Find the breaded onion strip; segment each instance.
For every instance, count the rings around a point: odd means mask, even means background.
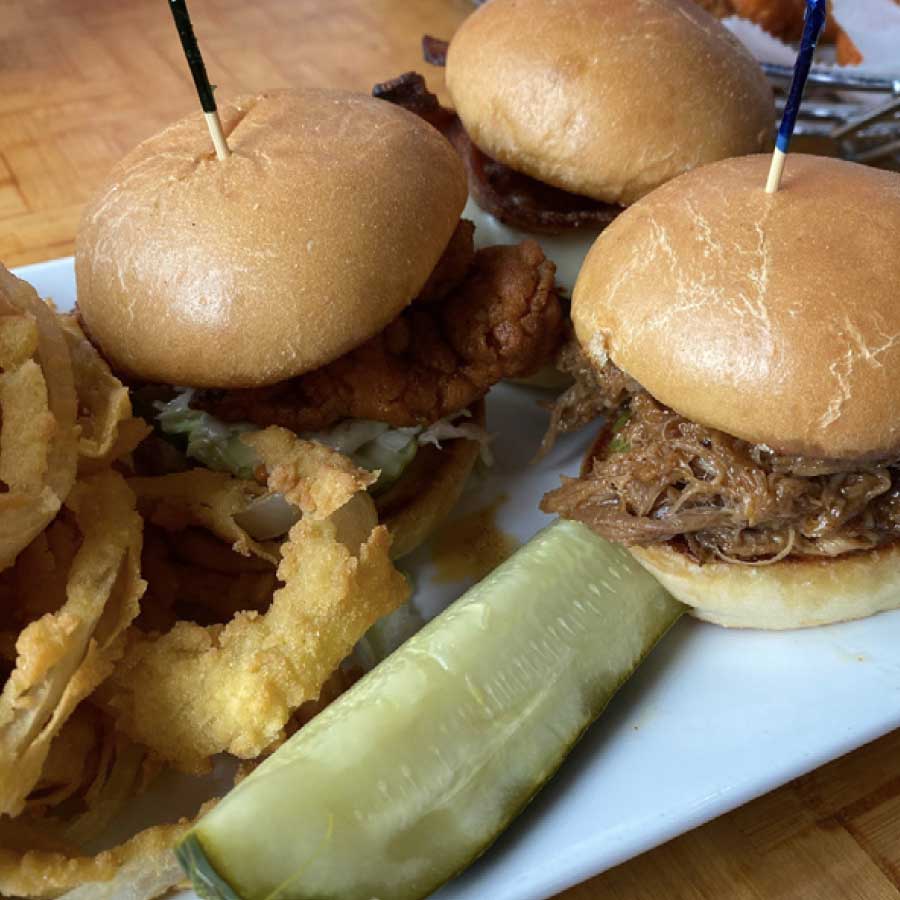
[[[135,497],[121,476],[111,471],[76,484],[65,503],[73,510],[83,539],[73,560],[66,587],[66,599],[58,611],[44,615],[24,628],[16,643],[17,662],[0,695],[0,814],[17,815],[22,811],[26,798],[39,780],[52,741],[77,706],[109,674],[122,649],[120,636],[137,615],[145,583],[139,578],[142,524],[135,510]]]
[[[78,450],[79,458],[79,471],[83,473],[98,471],[131,452],[153,430],[141,419],[133,417],[129,390],[114,376],[109,367],[83,333],[75,317],[70,315],[59,317],[70,353],[79,407],[78,423],[80,430]]]
[[[74,483],[77,460],[76,395],[70,355],[56,312],[39,298],[33,288],[0,265],[0,409],[3,415],[0,430],[0,478],[8,488],[0,494],[0,571],[11,566],[19,552],[41,532],[57,513]]]
[[[235,517],[265,493],[265,489],[256,483],[234,478],[228,474],[199,468],[184,472],[155,477],[132,478],[128,481],[138,498],[138,507],[144,519],[168,531],[178,531],[191,526],[202,526],[230,545],[237,552],[245,556],[256,555],[273,563],[277,563],[277,555],[273,550],[254,541],[246,531],[237,524]]]
[[[365,490],[377,481],[378,474],[360,469],[345,456],[323,444],[299,439],[291,432],[283,428],[272,427],[242,436],[242,441],[254,449],[267,471],[267,483],[270,491],[282,494],[289,503],[302,511],[305,516],[324,518],[332,514],[347,502],[356,493]]]
[[[184,882],[185,878],[172,851],[173,846],[190,830],[191,822],[184,820],[177,824],[151,827],[121,845],[92,856],[83,856],[62,851],[42,850],[0,849],[0,895],[7,897],[34,898],[61,898],[65,900],[149,900]]]
[[[368,475],[360,472],[345,482],[346,466],[342,463],[337,473],[347,493],[341,506],[333,487],[321,491],[317,482],[335,478],[333,452],[324,455],[312,445],[275,429],[255,443],[268,468],[270,489],[282,489],[298,502],[310,504],[303,519],[292,528],[283,547],[277,576],[285,585],[275,592],[268,612],[239,612],[227,625],[205,627],[182,621],[163,635],[145,635],[132,630],[125,659],[99,693],[123,731],[183,771],[203,771],[212,755],[225,751],[242,758],[254,758],[281,739],[287,721],[300,704],[317,698],[323,684],[371,625],[407,600],[409,586],[390,561],[390,535],[377,521],[373,502],[357,485],[367,482]],[[331,505],[338,507],[326,518],[313,518]]]

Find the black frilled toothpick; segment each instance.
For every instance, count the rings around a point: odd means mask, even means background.
[[[214,95],[214,90],[208,78],[202,56],[194,33],[192,24],[185,0],[169,0],[169,4],[181,42],[196,88],[218,160],[224,160],[229,156],[230,152],[218,113]]]
[[[766,186],[766,193],[774,193],[779,189],[791,138],[795,128],[803,93],[808,77],[817,43],[825,24],[827,13],[827,0],[806,0],[806,10],[804,27],[791,85],[776,140],[776,147],[774,151]]]

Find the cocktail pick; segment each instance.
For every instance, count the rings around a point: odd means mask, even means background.
[[[791,138],[793,134],[804,90],[809,73],[816,45],[825,23],[827,12],[827,0],[806,0],[805,22],[800,47],[794,69],[793,78],[778,133],[766,186],[766,193],[775,193],[779,187]]]
[[[214,95],[197,42],[185,0],[169,0],[170,7],[182,45],[196,88],[218,159],[223,160],[229,156],[230,152],[218,113]]]

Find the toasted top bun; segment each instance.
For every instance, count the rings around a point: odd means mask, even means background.
[[[244,96],[220,109],[232,154],[222,162],[215,157],[202,115],[190,115],[141,144],[117,165],[84,213],[76,243],[77,300],[88,331],[117,370],[140,379],[184,385],[228,388],[271,384],[322,365],[356,347],[390,322],[420,291],[454,232],[467,197],[465,170],[448,142],[421,119],[391,104],[353,93],[309,89]]]
[[[574,290],[572,313],[578,340],[597,363],[611,359],[663,403],[692,420],[779,451],[823,458],[857,458],[900,450],[900,228],[900,175],[838,160],[791,153],[779,191],[771,195],[763,191],[770,160],[762,155],[719,162],[675,179],[623,213],[601,234],[587,257]]]
[[[450,42],[446,68],[447,86],[464,126],[478,148],[507,165],[558,188],[625,206],[680,173],[710,161],[764,150],[773,138],[775,115],[772,91],[756,60],[718,21],[690,0],[490,0],[463,23]]]

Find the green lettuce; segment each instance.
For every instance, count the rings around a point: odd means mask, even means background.
[[[186,441],[185,454],[213,471],[227,472],[242,479],[252,479],[258,462],[255,451],[241,441],[240,434],[254,430],[254,426],[244,423],[233,424],[225,423],[205,412],[191,408],[190,403],[194,393],[191,388],[178,393],[174,399],[165,404],[158,404],[157,420],[163,433],[170,436],[179,436]]]
[[[369,489],[375,493],[382,491],[397,481],[416,456],[419,447],[425,444],[441,445],[441,441],[461,438],[478,441],[487,456],[489,436],[481,426],[460,420],[471,415],[465,410],[441,420],[428,427],[392,427],[385,423],[362,419],[347,419],[324,431],[304,434],[300,437],[327,445],[351,459],[360,468],[380,472],[378,481]],[[257,427],[248,423],[226,423],[205,412],[191,408],[194,389],[182,389],[170,402],[157,404],[157,422],[163,433],[184,443],[184,451],[188,457],[215,471],[227,472],[239,478],[252,479],[259,462],[254,451],[241,440],[241,435]]]

